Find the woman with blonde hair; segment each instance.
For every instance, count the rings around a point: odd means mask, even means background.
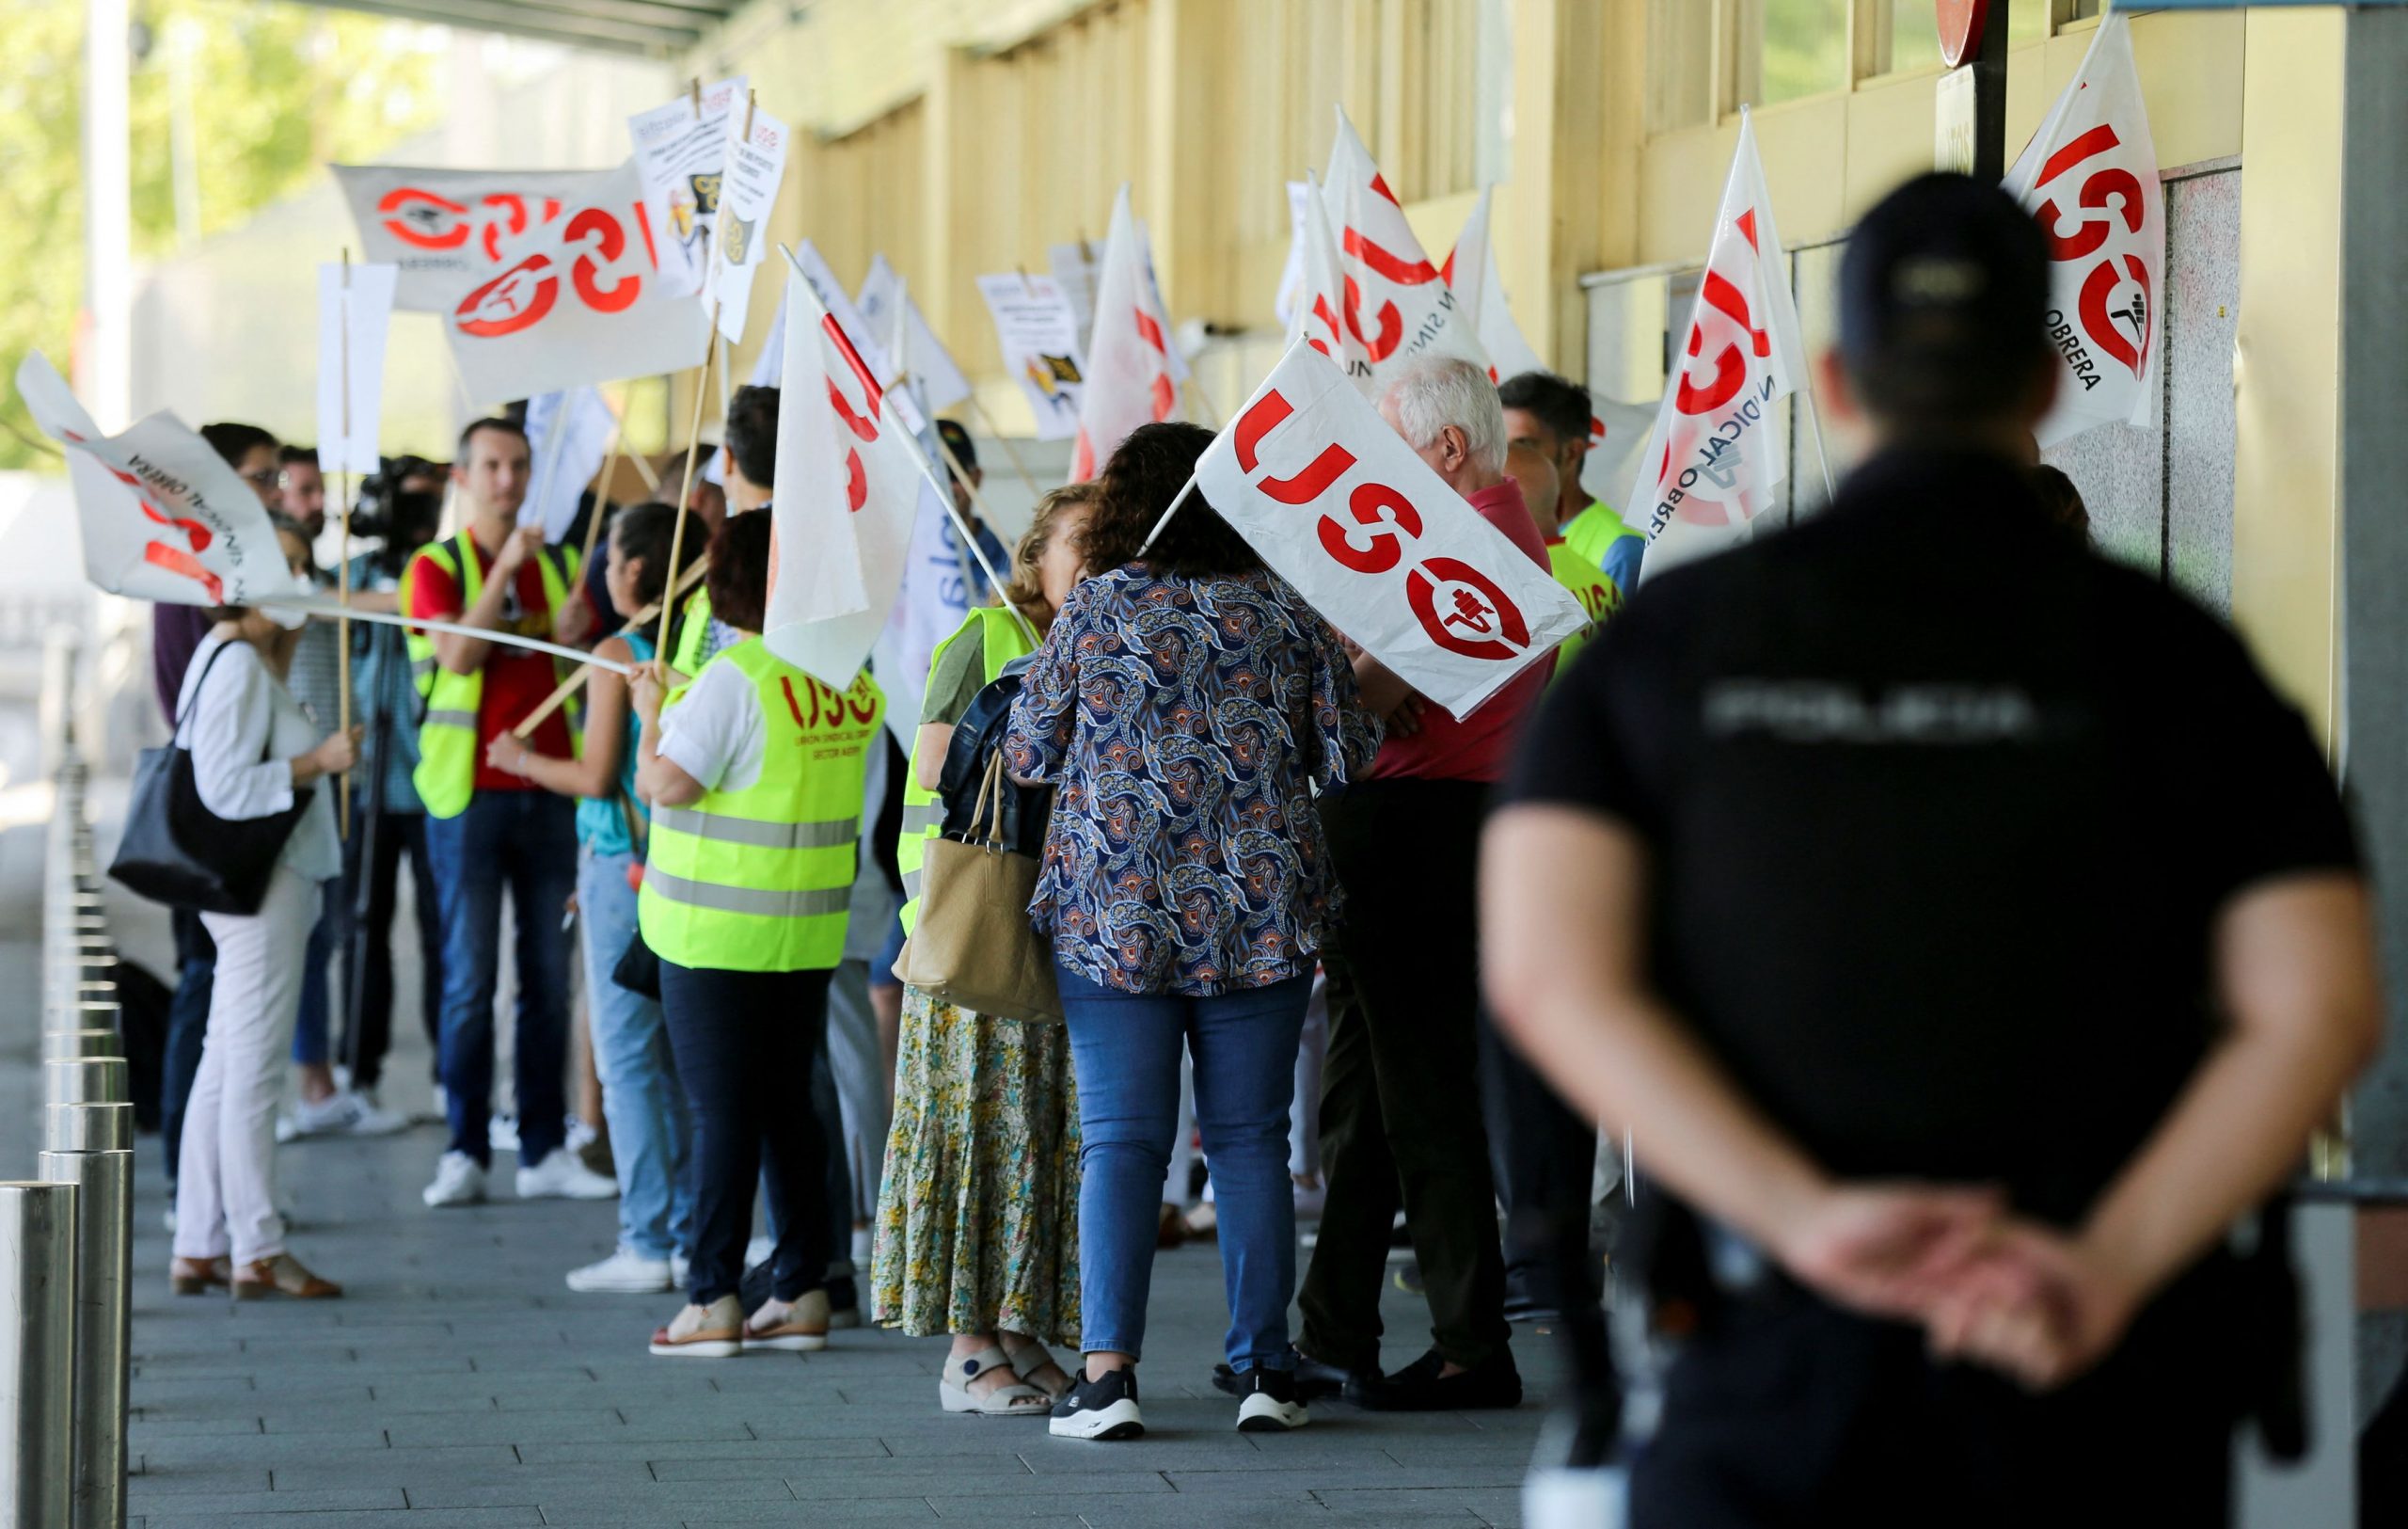
[[[951,1335],[952,1346],[940,1385],[945,1411],[1042,1418],[1071,1380],[1042,1346],[1075,1338],[1079,1327],[1077,1219],[1080,1136],[1067,1037],[1060,1024],[1005,1019],[973,1012],[906,987],[894,1110],[882,1183],[872,1280],[874,1318],[914,1336]],[[937,833],[943,813],[936,789],[956,724],[1006,663],[1035,651],[1029,629],[1041,638],[1082,574],[1082,535],[1097,498],[1094,485],[1078,484],[1046,494],[1016,548],[1000,604],[976,611],[935,651],[908,783],[899,862],[905,877],[907,932],[916,920],[925,840]]]

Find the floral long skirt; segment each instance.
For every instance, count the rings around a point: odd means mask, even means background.
[[[1010,1330],[1050,1345],[1077,1342],[1080,1326],[1078,1225],[1080,1128],[1066,1027],[981,1016],[907,987],[900,1031],[894,1115],[885,1159],[871,1282],[873,1319],[916,1336]]]

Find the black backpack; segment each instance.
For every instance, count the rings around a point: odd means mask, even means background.
[[[990,757],[1003,748],[1010,712],[1032,658],[1026,656],[1007,662],[996,679],[982,688],[955,727],[942,772],[939,789],[943,810],[942,832],[948,838],[964,839],[978,807],[977,800]],[[1006,849],[1034,857],[1041,857],[1053,798],[1052,787],[1022,787],[1006,781],[1003,795],[1001,840]]]

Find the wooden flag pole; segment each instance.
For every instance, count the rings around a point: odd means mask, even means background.
[[[707,393],[709,371],[718,345],[719,303],[714,299],[710,313],[710,328],[705,356],[695,375],[696,395],[678,495],[674,502],[675,516],[666,587],[675,587],[687,521],[689,517],[688,502],[695,472],[705,402]],[[674,599],[663,600],[656,646],[656,657],[665,660],[670,650],[670,631],[674,607]]]
[[[594,672],[594,663],[583,663],[555,689],[536,709],[512,731],[522,743],[531,738],[539,725],[581,690]],[[697,559],[679,579],[667,597],[637,612],[613,636],[626,637],[635,632],[707,575],[710,565],[707,555]]]
[[[595,550],[602,523],[606,517],[610,483],[613,478],[624,437],[625,418],[622,414],[615,417],[614,429],[602,471],[594,491],[594,503],[581,554],[580,568],[590,567]]]
[[[347,245],[341,249],[343,299],[340,305],[340,350],[342,436],[339,485],[339,601],[347,608],[351,603],[350,534],[351,514],[350,470],[352,424],[349,382],[349,253]],[[347,616],[338,620],[339,729],[348,738],[352,724],[351,624]],[[338,840],[348,838],[351,777],[348,771],[338,779]]]
[[[1008,437],[1003,434],[989,415],[974,390],[969,399],[970,407],[991,437],[1001,445],[1016,472],[1035,497],[1042,498],[1044,492],[1038,486]]]

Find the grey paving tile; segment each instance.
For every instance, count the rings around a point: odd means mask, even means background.
[[[639,1458],[540,1468],[512,1462],[515,1457],[506,1450],[477,1450],[468,1457],[436,1449],[388,1451],[340,1463],[300,1462],[276,1468],[277,1489],[319,1489],[357,1485],[392,1485],[405,1489],[444,1485],[513,1485],[538,1491],[545,1484],[604,1482],[647,1483],[655,1479],[647,1464]]]
[[[558,1518],[574,1518],[576,1511],[625,1507],[632,1513],[674,1519],[685,1513],[720,1510],[722,1505],[755,1502],[793,1505],[797,1500],[780,1478],[732,1478],[664,1483],[646,1481],[592,1485],[553,1473],[535,1477],[539,1485],[438,1486],[409,1490],[408,1499],[413,1507],[509,1505],[533,1502]]]
[[[838,1529],[842,1526],[875,1523],[937,1523],[938,1516],[927,1502],[911,1498],[856,1499],[837,1505],[819,1503],[730,1505],[694,1513],[682,1521],[685,1529],[716,1529],[720,1526],[742,1525],[754,1529],[763,1524],[789,1524],[818,1529]]]
[[[293,1529],[506,1529],[515,1525],[542,1524],[545,1521],[539,1509],[531,1506],[450,1510],[336,1511],[316,1514],[295,1523]],[[149,1529],[239,1529],[260,1522],[256,1516],[245,1514],[199,1514],[160,1513],[148,1516]]]
[[[529,1464],[562,1464],[626,1457],[632,1447],[649,1461],[767,1458],[790,1462],[798,1460],[841,1460],[889,1457],[881,1441],[874,1437],[820,1439],[759,1439],[745,1437],[679,1441],[648,1441],[641,1443],[587,1441],[520,1444],[517,1449],[522,1459]]]
[[[399,1509],[409,1505],[404,1492],[398,1488],[354,1488],[309,1491],[198,1492],[155,1499],[160,1514],[310,1514],[338,1510]],[[309,1529],[305,1523],[293,1529]]]
[[[262,1466],[220,1464],[166,1466],[152,1470],[146,1458],[130,1458],[128,1487],[129,1498],[150,1498],[200,1491],[264,1491],[272,1489],[269,1470]]]
[[[292,1436],[273,1436],[254,1432],[246,1434],[194,1434],[146,1442],[141,1453],[151,1470],[159,1470],[186,1465],[257,1463],[272,1466],[293,1456],[297,1443]],[[314,1456],[341,1454],[366,1450],[383,1451],[388,1447],[382,1430],[359,1425],[363,1419],[352,1418],[349,1426],[339,1432],[310,1435],[305,1448]]]

